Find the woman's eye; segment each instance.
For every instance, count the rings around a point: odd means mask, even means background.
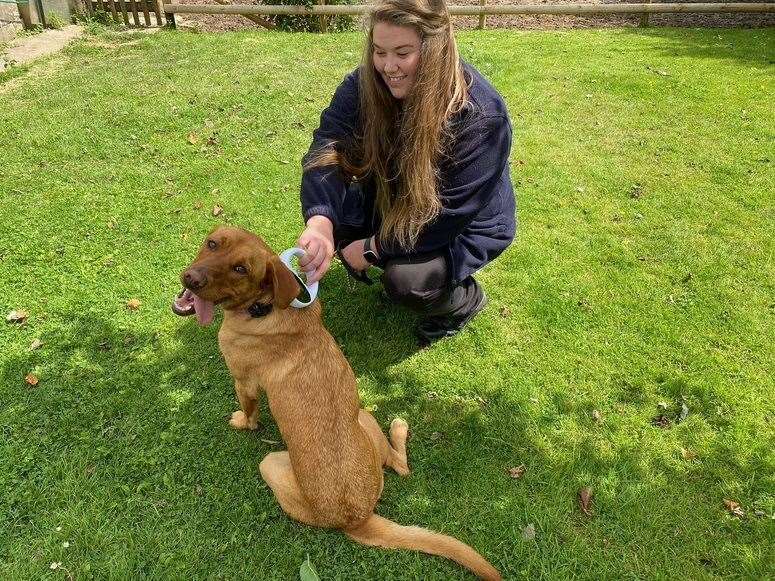
[[[236,265],[235,267],[234,265],[234,271],[240,274],[247,274],[247,270],[244,266],[240,265]]]
[[[208,240],[207,244],[209,249],[213,250],[216,249],[217,245],[217,243],[213,240]]]
[[[410,54],[408,53],[397,53],[399,57],[404,58],[408,56]]]
[[[385,52],[377,51],[376,50],[375,54],[380,57],[384,57],[385,56]]]

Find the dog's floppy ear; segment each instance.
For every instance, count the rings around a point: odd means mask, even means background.
[[[265,284],[271,285],[273,292],[272,304],[276,307],[282,309],[288,308],[293,300],[298,296],[301,288],[295,276],[282,262],[278,256],[273,255],[266,264]]]

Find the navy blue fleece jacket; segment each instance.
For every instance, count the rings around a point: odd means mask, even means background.
[[[516,227],[516,201],[510,177],[508,160],[511,146],[511,128],[505,104],[495,89],[471,66],[464,62],[465,76],[470,82],[467,106],[450,121],[452,137],[446,157],[439,165],[439,192],[442,204],[442,212],[422,230],[415,247],[411,252],[404,251],[394,240],[378,237],[377,246],[382,259],[438,252],[447,255],[451,285],[455,285],[498,256],[513,240]],[[303,172],[301,188],[301,201],[304,221],[315,215],[325,216],[333,222],[335,230],[345,225],[365,228],[365,236],[378,232],[379,218],[374,212],[375,186],[368,181],[355,188],[346,182],[338,168],[324,167]],[[344,140],[360,133],[358,69],[346,77],[337,89],[329,107],[323,111],[318,129],[313,134],[313,140],[305,161],[310,155],[334,141]]]

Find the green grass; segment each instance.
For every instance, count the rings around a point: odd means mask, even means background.
[[[492,303],[464,334],[426,350],[415,349],[410,314],[381,307],[377,288],[349,289],[343,269],[336,265],[322,284],[325,321],[355,368],[362,397],[385,428],[396,414],[407,418],[412,430],[409,479],[388,472],[379,513],[403,524],[416,524],[452,534],[477,548],[510,578],[762,578],[775,576],[774,293],[775,190],[772,164],[775,31],[656,30],[461,33],[461,53],[491,79],[508,101],[514,126],[513,175],[520,197],[518,241],[480,276]],[[169,312],[179,273],[207,231],[222,221],[258,231],[276,250],[292,245],[301,228],[298,198],[299,164],[319,115],[342,76],[358,62],[359,35],[199,34],[164,32],[150,36],[92,36],[0,83],[0,310],[26,309],[26,325],[0,325],[0,576],[4,579],[63,578],[48,565],[58,561],[78,579],[296,578],[307,553],[323,579],[465,579],[468,575],[445,560],[412,553],[364,548],[337,533],[300,526],[284,516],[256,469],[263,455],[280,447],[278,430],[263,406],[264,426],[255,434],[233,433],[224,419],[236,406],[230,378],[216,348],[217,325],[204,329]],[[651,425],[662,401],[673,419],[685,402],[689,417],[665,430]],[[576,500],[580,487],[592,487],[594,517],[583,516]],[[739,520],[724,511],[724,498],[739,501],[747,515]],[[524,478],[510,479],[507,468],[525,464]],[[523,541],[521,530],[533,522],[537,538]],[[132,297],[143,301],[136,313],[124,308]],[[41,378],[35,389],[24,383],[29,372]],[[689,462],[681,457],[681,447],[699,455]],[[218,219],[210,215],[216,202],[226,210]],[[45,345],[30,352],[34,337]]]

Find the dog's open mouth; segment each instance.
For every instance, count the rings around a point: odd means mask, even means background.
[[[207,325],[212,322],[214,315],[214,303],[209,301],[203,300],[188,289],[184,289],[177,296],[172,305],[172,309],[174,313],[180,316],[189,316],[195,314],[200,325]]]

